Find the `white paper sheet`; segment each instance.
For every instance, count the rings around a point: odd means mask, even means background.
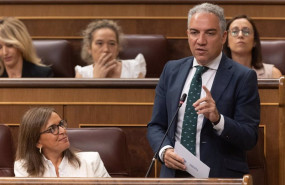
[[[186,167],[186,171],[196,178],[208,178],[209,176],[210,168],[205,164],[201,161],[189,151],[179,142],[176,142],[175,145],[174,149],[175,153],[179,155],[180,157],[184,158],[185,163]]]

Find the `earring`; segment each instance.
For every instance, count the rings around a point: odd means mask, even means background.
[[[41,151],[42,147],[40,147],[39,150],[40,153],[43,153]]]

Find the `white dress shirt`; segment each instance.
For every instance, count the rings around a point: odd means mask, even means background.
[[[110,177],[102,161],[98,152],[78,152],[76,154],[79,159],[81,163],[80,167],[76,167],[71,164],[65,156],[64,157],[61,162],[59,166],[59,177]],[[14,169],[15,177],[32,177],[27,173],[27,169],[23,166],[24,162],[23,160],[17,160],[14,164]],[[42,177],[57,177],[56,170],[55,172],[55,167],[50,160],[46,159],[43,155],[43,162],[45,167],[45,171]]]
[[[144,57],[142,54],[138,54],[135,59],[124,60],[120,60],[122,64],[122,69],[120,78],[134,78],[145,77],[146,73],[146,62]],[[93,64],[92,64],[90,65],[89,65],[82,67],[78,65],[75,67],[75,71],[81,75],[83,79],[84,78],[93,78]]]
[[[222,53],[219,53],[221,54],[206,66],[209,68],[206,72],[205,71],[202,75],[202,85],[208,87],[206,88],[210,91],[212,87],[215,76],[220,63],[222,57]],[[187,98],[184,103],[179,110],[178,114],[177,127],[175,134],[175,140],[179,142],[180,142],[184,116],[186,106]],[[200,158],[200,136],[203,122],[204,116],[203,114],[199,114],[197,120],[196,144],[196,157]],[[194,67],[199,65],[196,59],[194,57],[193,66],[190,70],[182,91],[181,96],[185,93],[188,95],[189,90],[192,79],[197,69]],[[221,114],[221,118],[220,121],[217,125],[213,125],[213,127],[217,132],[219,136],[222,132],[224,128],[224,118]],[[163,160],[163,151],[168,148],[172,148],[172,146],[167,145],[162,148],[159,153],[160,159]],[[206,96],[205,90],[201,89],[201,93],[200,98],[202,98]]]

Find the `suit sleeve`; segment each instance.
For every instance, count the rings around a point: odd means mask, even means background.
[[[260,102],[258,90],[258,86],[256,74],[252,69],[244,77],[244,78],[240,80],[241,82],[239,87],[237,87],[235,95],[235,103],[233,104],[234,108],[233,118],[226,115],[224,115],[225,122],[224,129],[221,135],[225,140],[238,147],[244,150],[248,150],[254,147],[257,141],[258,135],[258,127],[260,120]]]
[[[168,116],[167,112],[168,112],[167,108],[166,97],[167,90],[166,86],[167,78],[167,65],[168,67],[167,63],[160,77],[160,79],[155,91],[156,91],[151,121],[149,122],[147,132],[147,137],[150,144],[154,152],[158,152],[157,151],[168,126]],[[173,146],[170,140],[167,136],[162,146],[169,145]]]

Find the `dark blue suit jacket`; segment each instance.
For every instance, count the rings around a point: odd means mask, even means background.
[[[200,160],[210,167],[210,177],[240,177],[249,172],[248,166],[246,162],[246,151],[254,147],[257,141],[258,135],[258,127],[260,120],[260,103],[258,89],[256,72],[235,62],[227,57],[223,54],[222,58],[215,77],[211,91],[212,96],[216,103],[217,109],[224,117],[225,124],[224,129],[221,135],[217,135],[211,123],[208,119],[204,118],[201,134],[200,147]],[[156,89],[155,99],[151,121],[148,125],[148,131],[147,136],[153,151],[157,151],[167,127],[175,113],[188,74],[193,64],[193,57],[188,57],[182,59],[168,62],[165,66]],[[175,140],[175,133],[177,125],[177,118],[169,132],[162,146],[169,145],[174,146]],[[160,177],[175,177],[175,170],[169,169],[162,163]]]

